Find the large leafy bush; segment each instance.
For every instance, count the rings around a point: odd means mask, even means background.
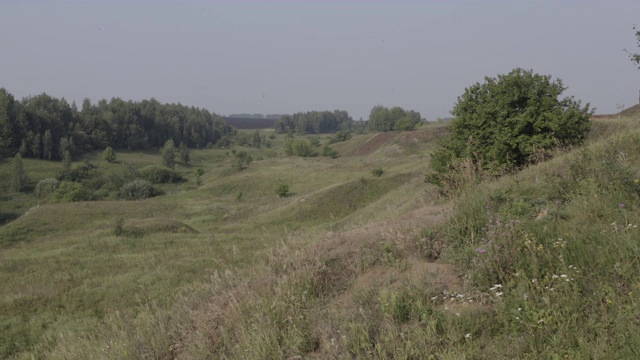
[[[459,98],[452,111],[455,117],[451,124],[451,132],[449,137],[441,142],[441,148],[433,154],[432,168],[438,173],[445,174],[459,167],[459,163],[469,160],[480,169],[496,172],[511,171],[545,156],[550,150],[559,146],[577,145],[583,142],[589,132],[591,112],[588,104],[583,107],[580,102],[570,97],[559,98],[566,88],[560,79],[553,79],[548,75],[540,75],[528,70],[517,68],[505,75],[500,75],[496,78],[486,77],[484,83],[477,83],[467,88]]]

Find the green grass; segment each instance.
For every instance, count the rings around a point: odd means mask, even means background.
[[[0,273],[2,310],[0,314],[0,357],[60,357],[83,358],[79,353],[88,342],[124,331],[125,322],[141,331],[136,319],[147,316],[149,311],[165,314],[170,311],[184,289],[205,286],[212,275],[229,271],[252,271],[256,265],[268,260],[271,249],[284,238],[295,237],[295,249],[315,241],[315,237],[339,222],[348,227],[344,218],[372,206],[396,187],[420,176],[408,169],[425,166],[419,158],[397,159],[393,163],[357,157],[346,157],[341,159],[284,157],[278,146],[285,136],[279,135],[272,141],[274,148],[193,149],[190,164],[178,164],[175,170],[186,178],[186,182],[159,185],[166,195],[142,201],[117,201],[117,189],[108,189],[108,178],[126,172],[127,163],[138,169],[160,163],[159,151],[117,152],[118,162],[110,163],[100,159],[100,153],[88,154],[73,163],[74,168],[87,160],[96,166],[85,186],[92,187],[95,178],[107,179],[107,184],[91,191],[102,191],[103,201],[53,204],[30,193],[12,193],[4,189],[0,212],[12,221],[0,228]],[[41,179],[57,176],[61,163],[25,159],[25,168],[32,187]],[[255,160],[245,171],[233,171],[233,150],[247,150]],[[282,199],[274,193],[279,182],[289,183],[292,195]],[[385,166],[385,176],[373,179],[370,174],[371,166]],[[10,179],[10,160],[5,160],[0,166],[0,177]],[[194,167],[205,169],[200,186],[195,183]],[[123,354],[110,354],[117,359]]]
[[[188,181],[161,186],[167,195],[133,203],[115,200],[77,203],[51,204],[27,194],[4,193],[1,211],[13,208],[18,217],[0,229],[0,358],[121,359],[156,358],[406,358],[410,359],[511,358],[637,358],[640,345],[640,265],[640,130],[637,119],[596,120],[593,135],[584,147],[559,153],[555,158],[512,175],[470,185],[453,199],[443,199],[437,188],[424,182],[433,141],[446,131],[446,126],[430,125],[415,132],[388,134],[383,144],[364,155],[358,155],[373,135],[356,135],[349,141],[331,145],[341,153],[340,159],[283,157],[283,134],[276,137],[273,148],[247,149],[255,160],[245,171],[232,170],[232,149],[205,149],[191,151],[192,164],[179,164],[176,170]],[[108,164],[89,155],[103,176],[116,172],[127,161],[141,166],[160,163],[158,152],[128,153],[118,153],[119,164]],[[57,171],[51,162],[25,162],[34,181]],[[281,199],[274,190],[280,182],[289,185],[292,195]],[[195,184],[194,166],[205,170],[201,185]],[[8,177],[8,161],[0,163],[0,177]],[[23,200],[41,204],[31,209],[17,205]],[[370,174],[376,167],[385,170],[380,178]],[[123,234],[115,236],[119,223]]]

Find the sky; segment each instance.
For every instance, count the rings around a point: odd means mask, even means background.
[[[153,98],[163,102],[202,107],[222,115],[238,113],[282,114],[316,110],[347,110],[354,119],[366,119],[374,105],[395,106],[418,111],[429,120],[447,117],[464,88],[519,67],[562,80],[567,88],[565,94],[592,105],[599,114],[613,113],[639,103],[640,73],[622,49],[638,52],[633,26],[640,23],[640,0],[455,0],[443,1],[321,0],[131,1],[60,0],[40,1],[0,0],[0,85],[19,99],[29,95],[47,94],[81,104],[83,98],[139,100]]]

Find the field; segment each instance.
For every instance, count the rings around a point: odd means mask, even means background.
[[[338,159],[287,157],[283,151],[283,135],[275,136],[271,147],[192,150],[190,164],[178,163],[176,169],[187,181],[159,185],[166,195],[139,201],[124,201],[109,193],[100,201],[55,203],[28,193],[10,193],[11,161],[0,162],[2,190],[0,240],[0,358],[122,359],[219,358],[279,359],[326,358],[426,359],[501,358],[637,358],[640,347],[640,235],[640,118],[596,119],[590,139],[583,148],[562,150],[551,160],[500,178],[466,177],[468,186],[448,195],[424,181],[435,140],[447,133],[446,125],[430,124],[412,132],[365,134],[331,145],[342,155]],[[99,176],[119,173],[130,163],[136,168],[160,164],[159,151],[121,152],[116,163],[106,163],[97,152],[78,160],[74,166],[90,160]],[[60,172],[61,163],[23,160],[31,186]],[[237,151],[247,151],[255,160],[241,172],[232,167]],[[281,184],[289,185],[290,196],[279,197],[274,190]],[[199,184],[195,181],[194,168],[205,170]],[[382,177],[373,175],[373,169],[383,169]]]

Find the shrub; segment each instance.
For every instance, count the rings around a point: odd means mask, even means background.
[[[71,169],[62,171],[58,178],[61,181],[67,181],[78,182],[90,178],[91,176],[90,172],[96,169],[95,165],[88,161],[85,161],[83,164],[79,165],[72,170]]]
[[[376,168],[371,171],[372,175],[376,177],[381,177],[383,175],[384,171],[382,168]]]
[[[245,169],[253,160],[253,158],[245,151],[240,151],[235,154],[236,159],[234,162],[233,167],[237,170],[239,171]]]
[[[289,191],[289,186],[286,184],[280,183],[282,184],[278,184],[275,190],[276,194],[280,197],[286,197],[290,194]]]
[[[583,142],[589,132],[591,111],[588,104],[582,107],[580,101],[576,101],[569,97],[559,98],[565,88],[560,79],[552,80],[550,75],[545,76],[517,68],[505,75],[500,75],[496,78],[486,77],[483,84],[477,83],[466,89],[459,98],[452,111],[455,118],[451,124],[451,135],[440,143],[441,148],[433,154],[432,168],[437,172],[443,174],[452,170],[458,162],[469,159],[484,169],[496,173],[514,170],[543,157],[552,149],[559,146],[576,145]]]
[[[196,184],[199,185],[201,184],[201,177],[204,173],[204,170],[201,168],[195,168],[194,170],[194,174],[196,177]]]
[[[351,138],[352,136],[351,132],[342,130],[343,131],[338,131],[336,134],[329,139],[329,143],[334,143],[338,142],[345,141]]]
[[[319,147],[321,145],[320,142],[320,138],[316,136],[312,137],[309,140],[310,145],[314,147]]]
[[[329,157],[333,158],[334,159],[339,157],[340,156],[338,151],[332,148],[327,144],[323,147],[322,154],[322,156]]]
[[[74,182],[68,181],[62,181],[59,186],[51,195],[51,200],[58,203],[69,202],[87,201],[92,200],[91,194],[82,184]]]
[[[135,180],[123,185],[120,190],[120,198],[127,200],[141,200],[156,196],[161,195],[161,192],[155,188],[149,181],[143,180]]]
[[[35,195],[42,198],[47,197],[57,189],[58,189],[60,185],[60,181],[56,179],[52,178],[47,178],[38,182],[35,188]]]
[[[116,154],[112,147],[108,147],[103,151],[102,156],[102,158],[108,162],[111,163],[115,161],[116,159]]]
[[[168,183],[172,183],[182,181],[183,177],[175,171],[169,168],[156,165],[150,165],[140,170],[139,176],[144,180],[146,180],[154,184]]]

